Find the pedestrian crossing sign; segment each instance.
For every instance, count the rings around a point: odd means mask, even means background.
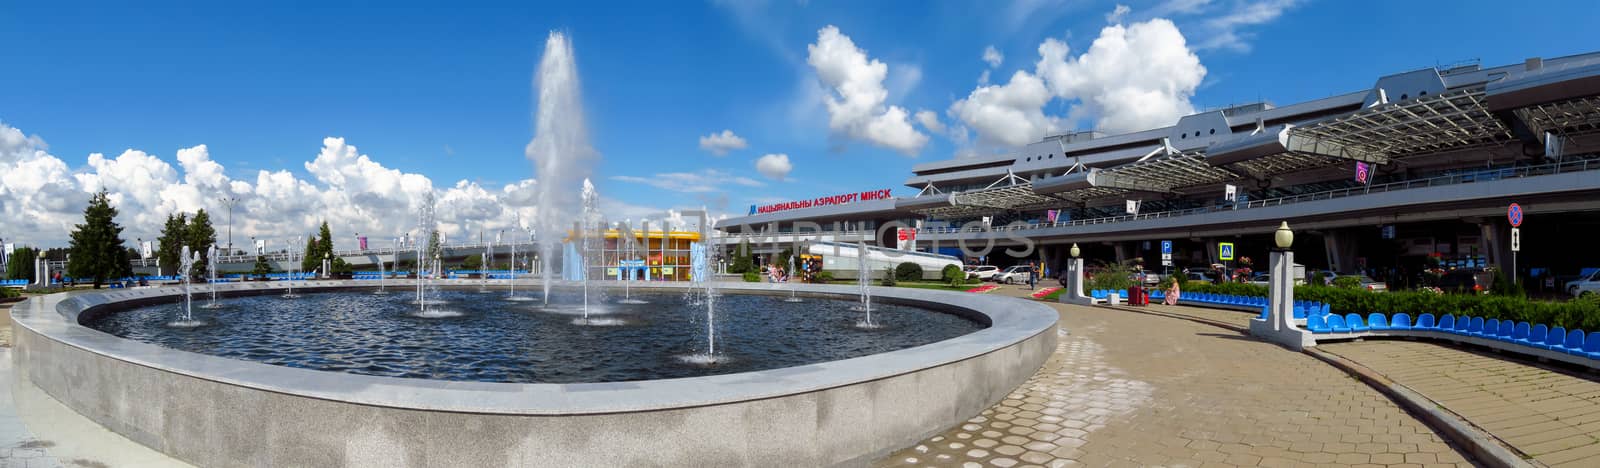
[[[1234,260],[1234,244],[1229,242],[1219,243],[1219,259],[1223,261],[1230,261]]]

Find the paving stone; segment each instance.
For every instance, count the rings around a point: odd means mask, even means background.
[[[1169,317],[1104,308],[1054,305],[1061,313],[1061,326],[1070,333],[1061,337],[1054,353],[1038,372],[1006,398],[976,418],[886,457],[879,465],[901,465],[908,456],[944,467],[973,462],[994,466],[997,460],[1045,466],[1308,466],[1340,463],[1379,463],[1374,456],[1388,453],[1383,462],[1402,463],[1406,454],[1390,452],[1406,437],[1419,437],[1410,444],[1413,452],[1420,450],[1418,442],[1443,440],[1418,420],[1369,387],[1317,359],[1208,325]],[[1251,314],[1198,308],[1151,306],[1151,312],[1190,315],[1232,323],[1246,324]],[[935,439],[963,442],[956,448]],[[918,445],[927,447],[928,454],[913,450]]]

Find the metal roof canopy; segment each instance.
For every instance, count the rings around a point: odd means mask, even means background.
[[[1064,203],[1060,198],[1036,194],[1032,189],[1032,182],[1009,172],[1008,174],[985,188],[952,193],[949,199],[950,205],[918,209],[913,208],[914,212],[927,216],[947,218],[991,213],[997,210],[1013,210]]]
[[[1600,96],[1591,96],[1558,102],[1542,104],[1517,109],[1513,112],[1536,133],[1541,136],[1547,131],[1562,135],[1582,134],[1600,130]]]
[[[1198,151],[1175,153],[1150,158],[1100,171],[1099,176],[1095,180],[1097,186],[1139,191],[1169,193],[1183,188],[1215,184],[1240,179],[1239,175],[1231,171],[1213,166],[1206,162],[1205,153]]]
[[[1394,103],[1385,103],[1345,116],[1305,126],[1291,128],[1288,149],[1380,163],[1392,158],[1479,146],[1499,144],[1513,139],[1509,129],[1489,112],[1485,104],[1483,87],[1476,87]],[[1342,154],[1325,149],[1338,149]]]

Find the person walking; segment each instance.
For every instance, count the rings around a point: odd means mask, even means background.
[[[1037,281],[1038,273],[1038,268],[1036,264],[1030,266],[1029,271],[1028,282],[1030,290],[1031,291],[1035,290]]]

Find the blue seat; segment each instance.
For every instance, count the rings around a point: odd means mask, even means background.
[[[1384,314],[1375,312],[1368,315],[1366,324],[1369,329],[1374,330],[1387,330],[1390,328],[1386,317]]]
[[[1532,347],[1542,347],[1548,335],[1548,327],[1543,324],[1532,325],[1531,330],[1525,338],[1517,342],[1521,344]]]
[[[1351,332],[1358,333],[1368,331],[1368,328],[1359,314],[1354,313],[1346,314],[1345,321]]]
[[[1544,343],[1539,346],[1547,350],[1561,351],[1568,331],[1563,326],[1556,326],[1550,330]]]
[[[1307,311],[1305,307],[1299,306],[1298,305],[1293,308],[1293,318],[1298,319],[1303,319],[1307,317]]]
[[[1488,319],[1483,325],[1481,330],[1474,335],[1483,338],[1489,338],[1491,339],[1497,335],[1499,328],[1499,319]]]
[[[1515,327],[1514,321],[1508,319],[1500,322],[1497,333],[1493,338],[1502,341],[1511,341],[1514,333]]]
[[[1595,359],[1600,360],[1600,330],[1589,334],[1585,340],[1583,348],[1583,355],[1591,359]]]
[[[1307,319],[1307,329],[1314,333],[1327,333],[1331,331],[1327,318],[1329,318],[1324,316],[1312,316]]]
[[[1320,315],[1327,315],[1331,314],[1331,306],[1328,304],[1321,304],[1320,309]]]
[[[1350,327],[1346,324],[1344,317],[1337,315],[1328,315],[1327,319],[1329,330],[1334,333],[1347,333],[1352,331]]]
[[[1513,343],[1520,343],[1526,340],[1531,331],[1529,323],[1524,321],[1525,322],[1517,322],[1510,339],[1506,341]]]
[[[1569,331],[1561,347],[1561,351],[1574,356],[1584,356],[1585,332],[1578,329],[1574,329]]]
[[[1417,322],[1414,328],[1427,330],[1436,328],[1435,318],[1433,314],[1429,313],[1424,313],[1418,316]]]
[[[1482,317],[1474,317],[1469,321],[1467,322],[1466,327],[1457,333],[1470,336],[1477,336],[1481,335],[1485,322]]]
[[[1264,320],[1268,320],[1270,317],[1270,308],[1266,307],[1262,307],[1259,316],[1260,319]]]
[[[1406,313],[1396,313],[1388,324],[1390,329],[1397,330],[1408,330],[1412,328],[1411,317]]]
[[[1437,330],[1444,332],[1453,332],[1456,326],[1456,319],[1453,315],[1447,314],[1440,318],[1437,324]]]

